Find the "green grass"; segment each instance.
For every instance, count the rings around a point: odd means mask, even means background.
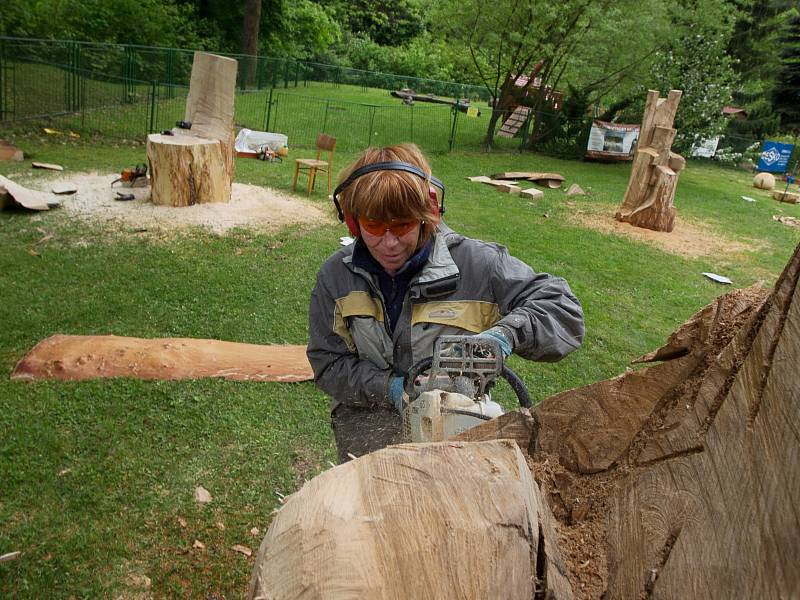
[[[151,577],[153,597],[242,597],[254,562],[229,549],[237,543],[256,549],[282,494],[290,493],[335,457],[327,416],[327,398],[310,383],[280,385],[217,381],[149,382],[121,379],[73,383],[0,381],[0,553],[22,550],[19,560],[0,564],[0,598],[96,598],[135,594],[134,575]],[[634,241],[577,227],[568,218],[578,208],[611,212],[622,200],[630,166],[561,161],[531,154],[487,154],[475,152],[431,155],[434,172],[447,183],[447,223],[464,234],[501,242],[536,269],[566,277],[586,311],[587,337],[583,347],[559,364],[535,364],[512,357],[511,366],[523,377],[535,399],[618,374],[633,358],[656,347],[677,325],[726,289],[701,276],[702,270],[730,275],[738,288],[763,280],[772,284],[800,238],[799,231],[773,221],[773,213],[800,217],[800,206],[780,204],[749,186],[750,175],[690,163],[681,176],[677,197],[678,215],[725,238],[750,244],[744,252],[696,259],[683,258]],[[307,338],[307,302],[317,268],[337,246],[343,226],[291,227],[272,236],[241,229],[223,237],[202,231],[156,237],[69,220],[63,210],[44,213],[0,212],[0,323],[0,372],[7,373],[34,344],[53,333],[205,337],[256,343],[304,343]],[[33,160],[61,163],[68,173],[88,170],[115,171],[144,160],[143,145],[69,140],[36,133],[11,139]],[[510,170],[556,171],[592,192],[568,202],[563,192],[547,190],[543,201],[530,203],[467,181],[464,177]],[[237,181],[290,190],[292,162],[271,163],[239,159]],[[27,164],[0,163],[0,173],[26,182]],[[215,501],[201,510],[192,496],[197,484],[209,489]],[[310,200],[329,210],[325,192],[318,189]],[[355,154],[337,151],[336,167],[343,167]],[[191,549],[196,538],[206,545],[205,551]],[[742,194],[759,199],[753,204],[740,200]],[[55,236],[37,246],[45,231]]]

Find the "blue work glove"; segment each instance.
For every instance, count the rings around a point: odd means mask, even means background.
[[[503,354],[504,359],[511,355],[513,351],[512,343],[500,327],[493,327],[478,334],[474,337],[480,338],[482,337],[487,338],[491,338],[497,341]]]
[[[400,376],[391,376],[389,380],[388,389],[388,397],[398,412],[402,412],[403,406],[404,382],[404,378]]]

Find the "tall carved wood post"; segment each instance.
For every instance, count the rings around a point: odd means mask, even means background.
[[[150,167],[152,189],[151,199],[154,204],[176,206],[184,206],[212,202],[230,202],[234,172],[234,97],[238,63],[233,59],[200,52],[194,54],[189,94],[187,98],[184,121],[192,126],[188,129],[174,128],[171,135],[151,134],[147,140],[147,154]]]
[[[685,158],[670,151],[677,131],[672,126],[682,93],[680,90],[671,90],[666,99],[659,99],[659,91],[649,90],[637,147],[634,157],[630,179],[622,205],[615,215],[615,219],[640,227],[659,231],[670,232],[674,229],[675,209],[673,203],[679,172],[685,167]]]

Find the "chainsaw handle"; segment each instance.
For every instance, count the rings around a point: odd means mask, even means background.
[[[500,374],[509,384],[514,391],[521,407],[531,408],[531,402],[527,388],[519,376],[512,370],[504,364]],[[412,401],[416,398],[414,394],[415,389],[414,384],[415,379],[427,370],[431,368],[433,361],[432,356],[421,360],[412,367],[408,373],[404,381],[404,387],[409,397]]]

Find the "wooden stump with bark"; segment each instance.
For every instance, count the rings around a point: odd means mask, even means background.
[[[150,167],[152,190],[151,199],[156,204],[178,207],[210,202],[230,202],[234,172],[234,97],[238,62],[234,59],[201,52],[195,52],[184,120],[189,128],[173,128],[172,135],[150,134],[147,140],[147,154]]]
[[[231,181],[226,166],[227,161],[222,146],[217,140],[185,135],[149,134],[147,142],[147,153],[151,176],[151,200],[154,204],[178,207],[214,202],[229,202],[231,195]]]
[[[615,219],[640,227],[658,231],[669,232],[673,230],[675,217],[674,196],[680,170],[685,167],[685,158],[670,151],[677,131],[672,126],[682,92],[678,90],[671,90],[666,99],[660,99],[657,91],[649,90],[642,123],[629,181],[622,205],[615,215]]]

